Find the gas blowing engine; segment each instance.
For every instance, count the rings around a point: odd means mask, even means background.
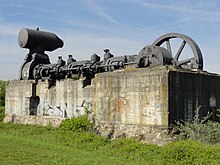
[[[203,70],[203,60],[201,51],[199,47],[194,40],[187,36],[182,34],[176,33],[170,33],[163,35],[154,41],[152,45],[145,46],[139,53],[138,55],[131,55],[115,56],[111,53],[109,49],[104,49],[104,59],[100,62],[100,57],[96,54],[91,55],[91,60],[77,61],[70,54],[66,62],[61,58],[63,57],[59,55],[57,63],[51,65],[49,57],[44,51],[53,51],[59,48],[62,48],[64,44],[62,40],[54,33],[41,31],[39,29],[35,30],[26,28],[20,30],[18,37],[18,43],[21,48],[25,48],[29,49],[29,52],[25,58],[23,63],[21,66],[19,79],[22,80],[45,79],[54,81],[66,78],[70,78],[76,75],[80,75],[90,80],[93,78],[96,73],[107,72],[113,71],[118,69],[122,69],[128,67],[143,68],[164,65],[171,65],[175,67],[186,69],[197,70]],[[178,39],[181,41],[175,54],[173,54],[171,43],[171,39]],[[184,59],[184,57],[180,58],[184,49],[188,45],[192,52],[192,57],[188,57]]]

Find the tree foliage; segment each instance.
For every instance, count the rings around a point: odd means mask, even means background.
[[[5,104],[5,90],[8,83],[8,81],[6,81],[0,80],[0,106],[4,106]]]

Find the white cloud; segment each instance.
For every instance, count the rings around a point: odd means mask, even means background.
[[[17,12],[15,13],[11,13],[4,16],[9,17],[15,16],[22,15],[22,12]]]
[[[213,5],[210,5],[210,1],[203,1],[203,3],[200,3],[200,1],[177,1],[169,3],[170,2],[166,2],[166,4],[164,4],[146,1],[144,0],[133,0],[132,2],[137,4],[142,7],[144,7],[150,9],[155,9],[162,10],[161,13],[163,13],[163,11],[174,12],[181,13],[184,17],[184,15],[190,17],[196,17],[199,21],[199,19],[204,20],[209,20],[210,18],[214,20],[219,22],[220,20],[220,13],[218,8],[215,8],[213,11],[213,6],[215,6],[215,2],[211,3]]]
[[[97,15],[112,23],[119,24],[121,23],[118,22],[111,16],[97,5],[93,0],[87,0],[86,2],[88,3],[89,7],[90,11],[91,10]]]
[[[111,32],[112,30],[112,29],[97,25],[96,23],[91,23],[91,22],[89,23],[81,21],[66,19],[57,19],[56,21],[60,22],[62,24],[66,24],[68,26],[72,26],[77,27],[83,29],[92,29],[104,31]],[[70,28],[65,28],[65,30],[69,31]]]
[[[0,23],[0,36],[13,36],[14,37],[18,35],[18,28],[15,26],[8,25],[6,24]]]

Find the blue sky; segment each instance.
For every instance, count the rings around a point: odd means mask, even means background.
[[[17,43],[17,37],[20,29],[24,27],[36,29],[37,26],[43,31],[50,31],[56,33],[64,42],[64,47],[53,52],[46,52],[50,57],[52,63],[56,63],[57,56],[62,55],[65,60],[68,54],[72,54],[78,60],[89,59],[92,54],[96,53],[102,56],[104,48],[110,48],[112,53],[116,55],[137,54],[144,46],[152,44],[157,38],[163,34],[171,32],[176,32],[186,34],[195,40],[202,50],[204,63],[204,70],[212,72],[220,73],[220,1],[216,0],[156,0],[63,0],[65,1],[56,0],[0,0],[0,79],[18,79],[19,69],[28,50],[20,48]]]

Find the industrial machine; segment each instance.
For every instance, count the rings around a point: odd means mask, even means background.
[[[91,55],[90,60],[78,61],[73,58],[70,54],[66,63],[59,55],[57,63],[51,65],[49,57],[44,51],[53,51],[59,48],[62,48],[64,43],[56,34],[49,32],[40,31],[39,29],[36,30],[24,28],[19,32],[18,39],[18,43],[21,48],[25,48],[29,49],[29,52],[25,58],[23,63],[20,69],[20,80],[41,79],[45,80],[46,79],[54,81],[66,78],[70,78],[76,75],[80,75],[90,80],[93,78],[96,73],[107,72],[113,71],[118,69],[122,69],[127,67],[131,67],[141,68],[158,66],[165,65],[171,65],[175,67],[186,69],[197,70],[203,70],[203,60],[201,51],[199,47],[194,40],[187,36],[182,34],[176,33],[170,33],[163,35],[154,41],[153,44],[144,47],[139,53],[135,55],[131,55],[115,56],[111,53],[109,49],[104,49],[104,57],[102,61],[100,57],[96,54]],[[192,56],[188,57],[189,56],[184,57],[183,50],[188,47],[192,52]],[[180,46],[171,45],[173,39],[178,39],[180,43]],[[176,47],[175,53],[171,48]]]

